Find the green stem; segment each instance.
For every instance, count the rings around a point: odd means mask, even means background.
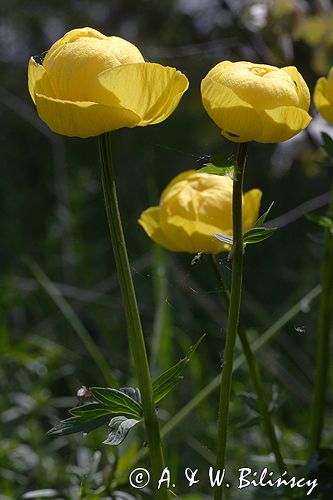
[[[102,182],[107,216],[115,259],[126,316],[130,347],[140,391],[144,413],[144,419],[147,435],[151,462],[153,483],[157,499],[166,500],[170,497],[166,488],[157,489],[157,484],[164,468],[164,463],[159,428],[155,406],[153,401],[152,386],[145,344],[137,302],[127,253],[118,204],[115,178],[112,160],[110,133],[100,135],[100,150],[102,173]]]
[[[271,418],[267,403],[264,389],[259,370],[255,358],[248,340],[246,331],[241,322],[239,322],[238,333],[251,376],[253,385],[257,394],[258,403],[260,412],[271,447],[274,454],[277,466],[281,474],[287,470],[282,457],[279,444]],[[216,256],[211,254],[210,257],[217,279],[220,285],[221,294],[227,308],[229,308],[230,302],[230,292],[226,284],[220,271]]]
[[[157,371],[158,364],[163,371],[164,365],[171,366],[168,362],[168,345],[170,341],[169,322],[169,312],[167,300],[168,286],[166,256],[164,249],[156,245],[153,251],[153,281],[156,300],[154,321],[153,322],[151,342],[150,353],[150,364],[152,376],[155,376]],[[163,362],[159,364],[158,362],[160,353]]]
[[[238,326],[241,300],[243,259],[243,239],[242,216],[242,202],[243,182],[246,159],[246,143],[240,143],[238,149],[233,192],[233,240],[232,281],[231,288],[230,305],[228,313],[228,321],[222,373],[220,391],[217,444],[216,459],[216,469],[221,470],[225,468],[228,420],[229,414],[229,407],[233,366],[233,358]],[[215,488],[214,499],[219,500],[223,499],[223,485]]]
[[[252,353],[255,353],[270,341],[275,335],[304,309],[304,303],[308,306],[319,296],[321,288],[320,285],[317,285],[306,294],[294,305],[289,309],[265,331],[251,344]],[[202,389],[161,428],[161,437],[163,438],[172,433],[174,429],[178,427],[186,418],[220,387],[221,375],[217,375]],[[245,362],[244,354],[240,354],[235,360],[233,364],[233,372],[241,367]],[[134,464],[145,457],[147,453],[146,449],[137,453],[133,462]]]
[[[330,350],[330,334],[332,319],[333,293],[333,232],[332,228],[326,228],[325,235],[321,267],[321,299],[319,312],[318,335],[318,340],[314,389],[314,396],[310,434],[310,453],[319,449],[321,442],[324,421],[324,417],[328,382],[328,377]],[[327,216],[333,220],[333,183],[332,181],[330,203],[328,210]]]

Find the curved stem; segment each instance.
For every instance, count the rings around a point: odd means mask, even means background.
[[[281,474],[287,470],[283,460],[279,444],[269,410],[263,385],[258,367],[255,358],[248,340],[246,331],[241,322],[239,322],[238,329],[238,333],[242,346],[243,350],[248,366],[253,385],[257,394],[258,403],[260,412],[271,447],[275,457],[276,463]],[[210,257],[217,279],[220,285],[221,294],[227,308],[229,307],[230,301],[230,292],[226,284],[220,271],[216,256],[211,254]]]
[[[333,295],[333,228],[326,228],[325,235],[321,267],[321,298],[319,314],[318,333],[318,341],[314,390],[314,396],[310,434],[310,453],[318,450],[320,446],[324,422],[325,405],[326,401],[328,372],[329,368],[330,346],[330,333],[332,321]],[[333,220],[333,183],[332,181],[330,203],[327,216]]]
[[[118,204],[114,171],[112,162],[110,132],[100,136],[100,150],[102,173],[102,182],[107,216],[115,259],[126,316],[130,347],[142,400],[145,426],[147,434],[152,471],[152,477],[157,499],[166,500],[170,497],[166,488],[157,489],[157,483],[164,467],[164,463],[158,422],[152,392],[152,386],[144,338],[138,308],[125,242]]]
[[[226,447],[230,397],[233,366],[233,360],[234,350],[238,327],[241,299],[242,282],[243,260],[243,239],[242,216],[242,200],[243,182],[246,159],[246,143],[240,143],[238,149],[233,191],[233,242],[232,280],[226,339],[222,372],[220,391],[217,446],[216,469],[221,470],[225,468]],[[223,498],[223,485],[215,487],[214,500],[220,500]]]

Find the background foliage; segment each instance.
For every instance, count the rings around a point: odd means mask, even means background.
[[[159,412],[162,423],[174,415],[218,374],[221,364],[225,315],[207,258],[191,265],[192,256],[166,253],[154,246],[136,222],[142,210],[157,202],[161,191],[174,175],[184,170],[201,167],[213,153],[234,154],[234,147],[222,138],[200,104],[199,82],[212,66],[222,59],[259,61],[280,66],[296,65],[307,81],[312,92],[316,78],[326,73],[333,61],[332,6],[330,1],[281,0],[251,1],[194,0],[144,1],[118,0],[0,1],[0,59],[1,237],[0,416],[0,499],[37,498],[91,499],[98,498],[128,498],[135,493],[125,482],[146,437],[136,427],[119,450],[100,444],[108,436],[106,427],[90,434],[47,440],[44,433],[60,418],[67,418],[66,408],[77,405],[75,394],[80,386],[98,386],[106,382],[82,340],[86,332],[97,345],[121,385],[132,385],[124,319],[102,200],[96,139],[84,140],[55,137],[38,118],[27,91],[27,62],[30,55],[40,53],[71,28],[90,25],[106,34],[116,34],[137,44],[147,60],[177,67],[188,75],[191,87],[170,119],[155,127],[115,131],[113,145],[121,206],[128,245],[153,371],[157,374],[178,360],[205,331],[206,337],[186,370],[185,379],[163,404]],[[331,128],[316,116],[308,129],[286,145],[250,145],[245,188],[259,187],[264,193],[262,209],[275,201],[271,216],[281,228],[272,238],[246,252],[243,319],[256,339],[318,283],[323,230],[302,216],[309,211],[323,212],[332,173],[321,148],[319,131]],[[277,335],[257,353],[268,393],[277,400],[276,418],[285,457],[294,465],[305,462],[313,381],[317,302],[303,301],[298,313],[279,329]],[[195,491],[186,489],[182,471],[185,466],[206,470],[212,462],[215,447],[217,396],[215,392],[166,436],[167,464],[176,476],[177,492],[183,498],[208,498],[209,489],[203,480]],[[229,456],[234,471],[243,466],[261,468],[272,460],[251,400],[252,390],[244,364],[234,378],[231,433]],[[54,301],[59,295],[66,300],[79,319],[78,330]],[[330,445],[333,432],[329,409],[324,443]],[[224,254],[220,263],[227,278],[231,273]],[[38,273],[27,256],[31,257],[46,277]],[[57,287],[50,290],[48,279]]]

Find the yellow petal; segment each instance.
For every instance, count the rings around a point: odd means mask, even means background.
[[[328,82],[326,77],[322,77],[317,80],[314,91],[314,95],[313,96],[315,105],[318,110],[323,106],[331,105],[330,104],[330,103],[327,96],[327,86]]]
[[[54,132],[68,136],[74,136],[84,138],[92,136],[96,136],[108,131],[124,127],[133,127],[137,124],[139,117],[129,110],[116,108],[90,102],[80,102],[64,101],[47,97],[37,93],[35,96],[37,110],[40,117]]]
[[[178,215],[188,220],[195,221],[219,228],[220,233],[232,230],[232,200],[233,182],[229,176],[221,176],[195,171],[188,171],[176,178],[165,190],[161,198],[161,204],[168,217]]]
[[[299,105],[299,99],[296,87],[292,79],[289,74],[276,67],[263,64],[259,64],[243,61],[236,62],[231,64],[227,61],[217,65],[207,76],[217,83],[232,90],[239,98],[255,108],[258,111],[265,109],[270,109],[279,106]]]
[[[326,93],[327,99],[331,102],[333,102],[333,68],[331,67],[328,73],[327,78],[327,84]]]
[[[249,229],[253,226],[256,220],[258,219],[259,213],[260,204],[262,196],[262,192],[258,189],[252,189],[244,194],[243,199],[243,233]]]
[[[164,234],[161,229],[160,224],[160,207],[150,207],[142,213],[138,221],[138,222],[143,228],[147,234],[154,242],[163,247],[169,250],[179,252],[183,251],[182,248],[170,241]]]
[[[212,68],[207,74],[205,78],[205,79],[208,78],[217,82],[218,83],[220,79],[224,72],[234,64],[230,61],[226,60],[219,63]]]
[[[221,233],[221,229],[213,225],[206,224],[199,221],[192,221],[177,215],[171,216],[163,217],[163,206],[160,215],[160,222],[163,233],[168,235],[168,238],[172,241],[174,245],[178,245],[179,251],[190,253],[197,253],[201,252],[208,253],[217,253],[228,250],[231,247],[219,241],[213,234]],[[223,234],[227,234],[225,231]]]
[[[293,81],[296,87],[297,92],[299,99],[299,106],[306,111],[308,111],[310,104],[310,93],[307,85],[302,76],[294,66],[289,66],[291,67],[286,67],[282,68],[283,71],[289,74]]]
[[[140,126],[158,123],[166,119],[174,110],[177,106],[183,94],[188,89],[188,80],[183,74],[174,68],[166,67],[152,63],[139,63],[135,64],[124,65],[102,72],[99,76],[99,80],[103,87],[116,96],[119,101],[119,105],[131,110],[142,118],[138,124]]]
[[[267,110],[261,113],[261,116],[263,124],[263,132],[256,140],[257,142],[266,143],[284,142],[294,136],[307,127],[312,118],[305,110],[291,106],[287,107],[280,107],[273,109]]]
[[[174,186],[179,183],[179,182],[184,181],[191,177],[193,175],[197,173],[197,170],[188,170],[179,174],[174,178],[172,180],[163,191],[160,198],[160,203],[162,203],[168,198],[169,194],[172,190],[173,186]]]
[[[107,37],[106,36],[94,29],[89,27],[85,27],[83,28],[79,28],[71,30],[53,44],[48,52],[48,53],[52,52],[60,47],[60,46],[77,41],[78,39],[83,37],[87,38],[104,39]]]
[[[137,47],[133,44],[124,39],[114,36],[108,37],[94,29],[90,28],[79,28],[67,32],[64,36],[54,43],[46,54],[44,62],[46,67],[53,66],[60,53],[62,59],[68,58],[72,58],[72,63],[76,63],[75,59],[84,57],[87,59],[91,57],[97,65],[102,64],[99,68],[98,73],[110,67],[122,64],[127,64],[139,62],[144,62],[143,56]],[[56,72],[60,68],[55,68]]]
[[[333,123],[333,104],[328,100],[327,95],[327,87],[328,83],[326,77],[320,77],[317,82],[314,91],[314,102],[316,107],[319,112],[328,122]]]
[[[139,50],[131,43],[118,37],[104,37],[100,38],[83,36],[80,32],[80,36],[72,37],[71,41],[63,43],[57,42],[46,55],[43,64],[55,91],[55,95],[58,99],[74,101],[86,101],[115,106],[118,100],[101,86],[98,80],[98,75],[106,70],[123,64],[143,62],[143,58]]]
[[[49,80],[46,72],[43,66],[35,61],[32,56],[29,61],[28,70],[28,84],[29,92],[35,104],[35,94],[38,93],[51,97],[55,97]]]
[[[209,115],[212,119],[222,130],[222,134],[230,140],[236,142],[246,142],[254,140],[262,133],[262,126],[260,118],[252,106],[240,98],[230,89],[218,83],[207,76],[202,82],[201,87],[202,99],[203,105]]]

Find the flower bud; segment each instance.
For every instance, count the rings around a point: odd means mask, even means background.
[[[329,71],[327,78],[326,77],[322,77],[318,79],[315,87],[313,96],[315,105],[319,113],[329,122],[333,124],[333,66]]]
[[[158,244],[172,251],[194,253],[202,252],[207,253],[217,253],[230,250],[230,246],[218,240],[213,234],[232,235],[232,203],[233,181],[229,176],[222,176],[190,170],[182,173],[173,179],[162,193],[159,206],[151,207],[143,212],[140,217],[139,223],[148,235],[152,239]],[[262,194],[259,189],[253,189],[243,195],[243,232],[251,228],[258,217],[260,202]]]
[[[28,75],[29,91],[41,119],[46,122],[50,129],[62,135],[83,137],[96,136],[108,131],[124,127],[144,126],[158,123],[166,119],[175,109],[188,86],[188,80],[182,73],[173,68],[145,62],[139,50],[130,42],[115,36],[108,37],[91,28],[82,28],[70,31],[52,45],[42,61],[32,57],[29,62]]]
[[[296,135],[308,125],[311,119],[308,113],[310,98],[308,87],[300,74],[295,67],[285,67],[280,69],[276,67],[263,64],[255,64],[243,61],[234,63],[227,61],[223,61],[211,69],[201,84],[202,102],[208,114],[221,129],[222,135],[234,142],[242,142],[255,141],[263,143],[273,143],[287,140]]]

